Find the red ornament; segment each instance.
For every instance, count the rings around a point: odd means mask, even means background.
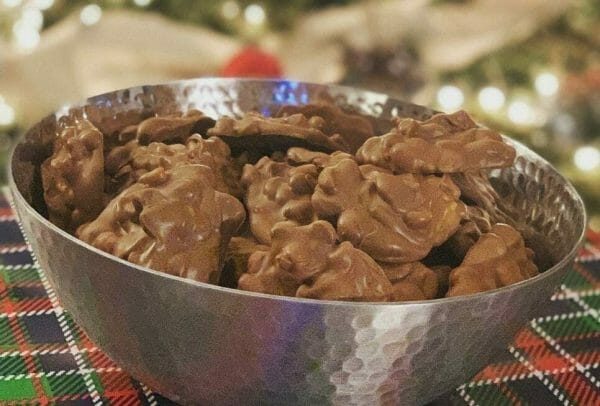
[[[281,77],[283,73],[281,66],[276,57],[254,46],[250,46],[243,49],[229,60],[221,70],[220,74],[223,76],[236,77],[244,77],[267,78]]]

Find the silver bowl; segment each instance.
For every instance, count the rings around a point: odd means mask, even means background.
[[[532,279],[487,293],[428,301],[388,304],[323,301],[276,296],[235,290],[171,276],[121,260],[82,242],[46,221],[37,166],[49,153],[49,146],[57,128],[76,117],[87,116],[104,125],[143,111],[167,112],[195,107],[214,117],[226,114],[235,116],[252,109],[267,114],[286,103],[308,103],[327,92],[340,105],[347,105],[377,117],[408,116],[424,119],[432,114],[432,110],[390,98],[386,95],[342,87],[274,80],[196,79],[163,85],[136,87],[90,98],[81,105],[61,109],[28,131],[13,152],[9,179],[15,207],[38,260],[65,307],[94,342],[129,373],[169,399],[189,404],[419,404],[428,402],[467,380],[490,360],[497,350],[505,348],[517,331],[547,302],[574,260],[585,231],[585,209],[576,191],[550,164],[529,149],[511,140],[519,155],[513,168],[491,171],[494,182],[525,221],[541,232],[552,249],[554,266]]]

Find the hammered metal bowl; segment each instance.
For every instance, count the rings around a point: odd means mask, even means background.
[[[123,368],[155,390],[175,401],[190,404],[423,404],[461,384],[486,364],[498,349],[505,348],[515,334],[550,297],[573,262],[585,228],[585,208],[573,187],[546,161],[522,145],[510,140],[519,153],[514,167],[490,172],[495,185],[524,220],[542,233],[555,255],[553,267],[535,278],[487,293],[427,301],[389,304],[322,301],[266,295],[223,288],[164,274],[127,262],[93,248],[54,226],[45,218],[38,165],[50,152],[49,146],[58,128],[76,117],[89,116],[105,123],[142,111],[167,112],[197,108],[214,117],[226,114],[236,116],[253,109],[268,115],[281,104],[308,103],[326,93],[338,103],[378,117],[407,116],[421,119],[429,117],[433,111],[379,94],[349,88],[296,82],[218,79],[197,79],[164,85],[136,87],[93,97],[78,106],[65,108],[32,127],[17,146],[11,160],[10,184],[15,206],[34,251],[62,303],[93,341]]]

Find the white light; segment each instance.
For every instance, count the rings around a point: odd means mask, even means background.
[[[221,12],[224,18],[228,19],[232,19],[236,18],[239,14],[240,12],[240,8],[238,4],[234,1],[229,0],[223,3],[221,8]]]
[[[445,85],[440,88],[437,94],[437,99],[438,103],[444,110],[449,111],[455,110],[461,107],[464,101],[464,96],[462,91],[458,87],[450,85]]]
[[[543,96],[550,96],[555,95],[559,88],[559,83],[558,79],[554,74],[550,73],[542,73],[536,77],[535,82],[535,87],[538,93]]]
[[[17,24],[21,22],[29,27],[33,28],[39,31],[43,25],[43,13],[39,9],[31,7],[26,7],[22,12],[21,18],[15,23]]]
[[[21,4],[22,0],[3,0],[3,5],[9,8],[11,8],[19,6]]]
[[[244,12],[244,16],[246,20],[249,24],[255,25],[259,25],[264,23],[266,17],[265,12],[262,6],[256,4],[252,4],[247,6]]]
[[[509,105],[508,110],[508,116],[511,121],[517,124],[522,125],[530,125],[534,123],[536,119],[535,113],[532,108],[529,104],[523,101],[514,101]]]
[[[600,167],[600,150],[594,147],[590,146],[579,147],[575,152],[574,157],[574,162],[577,167],[581,170],[586,171],[590,171]]]
[[[29,51],[35,48],[39,44],[40,40],[40,35],[37,29],[30,27],[26,25],[21,21],[16,23],[13,27],[13,31],[15,46],[19,49],[23,51]]]
[[[505,96],[501,89],[495,87],[489,86],[481,89],[478,95],[478,100],[482,108],[487,111],[491,111],[491,112],[500,110],[503,106],[505,102]]]
[[[54,5],[54,0],[35,0],[34,2],[34,6],[39,9],[42,10],[46,10],[50,8]]]
[[[90,4],[82,8],[80,15],[80,19],[83,24],[89,26],[93,25],[99,22],[101,18],[102,14],[102,10],[98,5],[94,4]]]
[[[139,6],[140,7],[145,7],[149,5],[152,1],[153,0],[134,0],[135,5]]]
[[[15,118],[15,113],[13,108],[7,104],[3,102],[0,102],[0,125],[4,126],[9,125],[10,125],[14,122]]]

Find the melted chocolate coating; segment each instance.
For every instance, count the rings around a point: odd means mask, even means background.
[[[139,178],[137,183],[127,188],[109,203],[96,219],[80,227],[76,232],[79,238],[104,251],[134,263],[149,267],[156,270],[204,282],[218,283],[226,246],[230,238],[245,220],[244,206],[232,196],[216,191],[212,169],[202,165],[183,165],[169,170],[159,167]]]
[[[538,270],[532,260],[533,256],[533,251],[526,247],[522,237],[517,230],[506,224],[496,224],[491,228],[490,232],[482,235],[479,239],[469,250],[461,265],[450,273],[450,286],[447,295],[449,297],[482,292],[510,285],[538,275]]]
[[[135,130],[137,139],[140,145],[147,145],[153,142],[172,143],[184,143],[190,135],[195,133],[206,134],[207,130],[215,124],[215,120],[205,115],[201,112],[197,110],[190,110],[185,115],[175,114],[164,116],[151,117],[143,121],[134,127],[125,128],[121,133],[121,137],[125,139],[129,138],[131,133]]]
[[[335,229],[328,222],[316,221],[306,226],[298,226],[290,222],[278,223],[273,229],[271,247],[269,251],[258,251],[251,255],[248,264],[248,272],[239,279],[239,289],[281,295],[335,300],[384,301],[389,297],[391,286],[380,267],[370,257],[347,242],[337,245]]]
[[[309,119],[301,114],[295,114],[290,116],[277,118],[267,118],[257,113],[245,113],[244,118],[236,119],[226,116],[220,118],[216,123],[215,127],[208,130],[208,135],[223,137],[233,150],[241,150],[256,149],[265,154],[279,150],[284,151],[293,146],[306,147],[326,151],[345,150],[342,138],[337,134],[330,136],[324,133],[322,129],[325,124],[323,119],[315,116]]]
[[[297,166],[307,164],[313,164],[320,170],[327,166],[333,165],[343,159],[353,159],[353,156],[347,153],[339,151],[336,151],[330,154],[317,151],[313,151],[299,147],[292,147],[287,152],[284,159],[291,165]]]
[[[461,111],[451,115],[439,114],[424,122],[406,118],[399,120],[395,129],[385,135],[368,139],[356,153],[359,163],[369,163],[390,169],[396,173],[450,173],[510,166],[514,161],[516,153],[514,149],[503,141],[501,135],[489,129],[477,127],[465,112]]]
[[[478,206],[467,206],[465,216],[460,226],[454,235],[451,236],[445,244],[453,251],[454,255],[462,261],[468,251],[478,240],[482,234],[489,232],[492,226],[489,214]]]
[[[319,176],[312,201],[315,211],[320,218],[336,221],[338,233],[341,239],[350,241],[356,247],[366,252],[378,261],[397,263],[413,262],[424,258],[432,247],[440,244],[457,230],[464,211],[464,206],[459,200],[459,191],[448,177],[424,176],[408,174],[396,175],[376,171],[371,165],[362,171],[353,159],[343,159],[323,169]]]
[[[499,196],[490,183],[484,171],[477,171],[475,172],[455,173],[450,175],[453,181],[459,188],[461,192],[461,199],[472,205],[479,207],[487,213],[493,223],[500,222],[507,223],[510,218],[510,213],[506,213],[509,209],[505,207],[500,208],[498,204],[501,204]]]
[[[537,266],[541,269],[547,269],[551,267],[557,259],[554,252],[550,249],[550,245],[546,237],[532,226],[526,223],[524,219],[520,219],[516,210],[512,207],[503,199],[499,195],[484,172],[469,172],[452,174],[451,177],[461,191],[461,198],[467,202],[478,206],[489,215],[491,223],[505,223],[516,229],[522,235],[528,246],[533,247],[535,254],[535,259]]]
[[[364,301],[372,302],[389,300],[391,287],[380,266],[366,253],[353,247],[350,242],[342,242],[328,257],[327,267],[325,271],[317,275],[300,286],[296,293],[296,297],[302,297],[329,300]]]
[[[103,192],[104,180],[103,170],[104,166],[103,145],[103,134],[87,120],[80,120],[76,125],[67,127],[57,136],[53,146],[53,154],[41,164],[41,174],[44,192],[44,197],[48,210],[50,221],[72,234],[78,226],[93,219],[103,209],[105,202],[105,197]]]
[[[392,291],[390,297],[390,301],[407,301],[432,299],[438,296],[439,287],[438,276],[436,272],[419,262],[413,262],[404,264],[380,264],[386,276],[392,284]]]
[[[85,108],[85,117],[104,134],[104,148],[105,152],[116,146],[121,145],[135,137],[135,131],[139,123],[153,114],[147,111],[140,111],[132,110],[120,112],[113,115],[107,115],[102,107],[94,106],[90,105]],[[133,136],[128,136],[125,140],[121,134],[130,128],[134,128]]]
[[[245,273],[248,268],[248,262],[249,258],[254,252],[261,251],[267,251],[271,247],[259,243],[253,238],[234,236],[231,239],[227,248],[226,255],[226,264],[223,270],[219,284],[222,286],[233,287],[237,287],[238,279]]]
[[[266,244],[271,242],[271,229],[276,223],[287,220],[291,220],[299,224],[307,224],[316,219],[311,203],[310,198],[313,192],[318,174],[316,166],[308,164],[296,167],[291,166],[284,162],[276,162],[268,157],[264,157],[255,165],[246,165],[243,170],[242,183],[246,188],[245,200],[249,213],[250,229],[259,242]]]
[[[229,147],[217,137],[212,137],[204,140],[200,135],[196,134],[188,138],[185,145],[181,144],[173,144],[169,145],[162,143],[154,142],[147,146],[140,146],[137,140],[133,140],[122,146],[113,148],[106,157],[105,168],[108,175],[107,180],[107,190],[114,195],[133,184],[143,175],[157,168],[170,169],[181,165],[200,164],[210,167],[215,175],[216,189],[221,192],[229,193],[241,198],[242,193],[239,181],[241,170],[231,158]]]
[[[324,271],[327,265],[327,256],[334,248],[336,240],[335,230],[330,224],[322,221],[317,221],[305,226],[298,226],[294,223],[288,222],[281,222],[273,227],[270,250],[265,252],[257,252],[251,255],[248,262],[248,272],[239,279],[239,289],[289,296],[295,296],[297,288],[301,285],[304,280]]]
[[[304,116],[309,119],[316,117],[323,119],[323,123],[321,130],[330,137],[336,137],[339,144],[343,146],[343,151],[347,151],[353,153],[369,138],[375,136],[375,132],[371,121],[360,115],[345,112],[335,105],[327,103],[296,106],[290,105],[282,107],[276,115],[278,117],[285,117],[300,113]]]

